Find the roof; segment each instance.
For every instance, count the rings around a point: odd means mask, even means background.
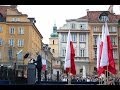
[[[9,6],[0,6],[0,12],[3,16],[5,18],[7,14],[7,9],[11,7]]]
[[[110,11],[88,11],[87,14],[88,18],[88,22],[91,23],[101,23],[101,21],[99,21],[99,17],[101,13],[105,12],[108,13],[109,21],[111,23],[117,23],[120,18],[120,15],[116,15],[113,13],[108,12]]]
[[[54,37],[58,37],[58,33],[53,33],[49,36]]]
[[[84,16],[79,18],[77,19],[87,19],[89,17],[86,16]]]
[[[15,5],[7,6],[1,6],[0,4],[0,14],[4,17],[2,18],[6,18],[7,14],[7,9],[10,9],[15,11],[20,15],[27,15],[25,14],[21,14],[23,13],[19,12]]]

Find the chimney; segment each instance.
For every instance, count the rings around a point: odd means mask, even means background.
[[[89,10],[90,9],[86,9],[87,13]]]
[[[11,5],[12,10],[13,9],[16,9],[17,7],[17,5]]]
[[[111,13],[113,13],[113,5],[110,5],[109,9],[107,10]]]

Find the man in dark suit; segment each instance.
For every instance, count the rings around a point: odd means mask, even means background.
[[[37,55],[37,60],[33,62],[37,64],[36,66],[37,70],[38,82],[39,85],[41,82],[41,76],[42,64],[42,59],[41,54],[40,56],[38,52],[36,53]]]

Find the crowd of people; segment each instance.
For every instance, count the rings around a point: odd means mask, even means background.
[[[120,85],[120,77],[116,77],[118,76],[114,77],[110,76],[107,78],[101,78],[97,76],[93,75],[91,76],[89,75],[85,77],[79,76],[75,75],[77,76],[71,76],[71,78],[68,78],[69,77],[65,74],[61,74],[63,75],[59,75],[59,81],[62,82],[66,82],[69,80],[67,79],[71,79],[71,82],[73,82],[77,84],[83,83],[86,84],[88,83],[91,84],[93,83],[97,85]],[[47,81],[57,81],[57,77],[53,77],[51,80],[51,75],[47,75]],[[44,76],[42,76],[42,81],[44,81]]]

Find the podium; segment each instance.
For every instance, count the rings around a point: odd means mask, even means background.
[[[35,64],[31,63],[28,63],[27,78],[27,83],[30,84],[35,84],[36,80],[36,68]]]

